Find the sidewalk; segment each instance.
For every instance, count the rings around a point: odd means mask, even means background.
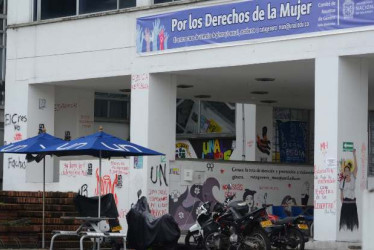
[[[311,240],[305,244],[305,250],[352,250],[361,249],[361,243],[343,242],[329,242],[313,241]],[[178,242],[181,246],[184,245],[185,234],[182,234]],[[180,248],[183,249],[183,247]]]

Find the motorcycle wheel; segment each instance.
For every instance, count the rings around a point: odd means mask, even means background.
[[[185,239],[185,246],[187,246],[189,248],[199,249],[203,249],[203,238],[199,231],[195,231],[191,232],[189,231],[186,236]]]
[[[219,248],[219,243],[216,242],[220,240],[215,236],[215,233],[210,233],[205,239],[204,246],[206,250],[218,250]]]
[[[240,245],[243,245],[250,246],[250,248],[241,248],[244,249],[263,250],[271,250],[271,243],[265,231],[261,228],[257,228],[248,236],[244,238],[243,244]],[[251,241],[246,243],[246,240],[247,240]]]
[[[229,237],[226,236],[219,233],[211,233],[206,237],[204,242],[204,246],[206,250],[221,250],[219,249],[226,250],[230,248],[230,246]]]
[[[294,243],[289,245],[284,249],[291,249],[304,250],[305,244],[303,233],[299,230],[295,228],[290,228],[288,231],[288,239]]]
[[[261,240],[257,238],[248,236],[246,236],[243,240],[241,244],[237,247],[237,250],[247,250],[260,249],[259,246],[261,246]]]

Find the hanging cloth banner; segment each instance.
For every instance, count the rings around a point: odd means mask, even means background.
[[[271,0],[267,1],[259,0],[246,1],[191,9],[138,18],[137,25],[136,45],[138,53],[151,52],[211,44],[215,44],[256,39],[309,33],[323,31],[343,29],[374,25],[374,0]]]

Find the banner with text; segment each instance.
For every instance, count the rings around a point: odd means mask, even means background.
[[[240,2],[197,8],[175,12],[138,18],[136,41],[138,53],[150,52],[209,44],[222,43],[272,37],[316,32],[321,31],[342,29],[374,25],[374,0],[278,0],[266,1],[252,0]]]

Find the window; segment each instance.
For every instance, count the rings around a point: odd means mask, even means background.
[[[164,3],[169,2],[180,1],[178,0],[154,0],[154,4]]]
[[[59,1],[53,0],[41,0],[41,18],[42,20],[61,17],[71,16],[76,15],[76,0],[57,0]]]
[[[94,111],[95,121],[106,121],[121,122],[129,120],[129,99],[127,95],[120,94],[100,93],[95,93],[95,98]]]
[[[115,10],[119,9],[132,7],[136,6],[136,0],[34,0],[33,5],[33,21],[42,20],[63,17],[74,16],[79,14],[83,14]],[[37,15],[40,7],[40,17]],[[0,4],[3,2],[0,0]]]
[[[273,128],[274,132],[273,145],[273,162],[290,163],[313,163],[314,153],[314,137],[311,119],[311,111],[309,110],[283,108],[274,108],[273,115],[274,126]],[[287,152],[292,152],[292,156]]]
[[[197,134],[201,135],[206,134],[227,134],[231,135],[235,134],[235,104],[225,103],[221,102],[201,101],[178,99],[177,102],[177,121],[176,128],[177,134]]]
[[[97,12],[112,10],[118,9],[117,8],[117,0],[79,0],[79,10],[80,14],[92,13]]]
[[[136,0],[120,0],[119,3],[119,7],[120,9],[125,8],[133,7],[136,6]]]

